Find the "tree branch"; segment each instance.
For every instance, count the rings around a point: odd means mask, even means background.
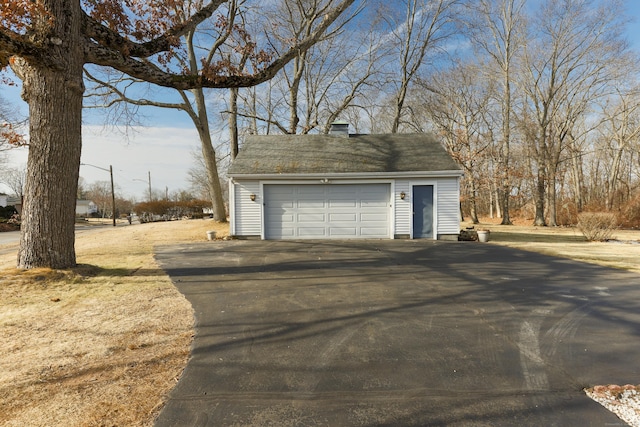
[[[114,85],[108,82],[101,80],[94,76],[85,69],[84,72],[87,79],[109,90],[109,93],[115,96],[115,99],[101,107],[109,107],[119,102],[125,102],[133,105],[142,106],[152,106],[182,110],[186,110],[184,104],[174,103],[168,103],[144,99],[134,99],[129,97]]]
[[[13,56],[20,56],[32,62],[36,62],[51,68],[56,69],[60,69],[60,64],[55,60],[53,55],[48,55],[48,47],[29,41],[27,37],[4,28],[0,28],[0,70],[9,65],[9,59]]]
[[[201,23],[208,18],[224,3],[229,0],[215,0],[200,9],[187,20],[171,28],[166,32],[160,36],[147,42],[139,43],[134,42],[103,25],[88,15],[84,14],[85,34],[90,38],[95,40],[100,45],[104,47],[121,53],[125,55],[139,58],[151,56],[161,52],[168,51],[174,43],[175,39],[184,35],[193,30]]]
[[[115,49],[87,40],[84,47],[86,61],[93,64],[112,67],[124,73],[136,78],[165,87],[169,87],[182,90],[187,90],[200,87],[215,88],[248,87],[254,86],[269,80],[281,69],[298,54],[307,50],[317,42],[326,30],[355,0],[344,0],[326,15],[316,29],[265,68],[251,75],[217,75],[212,77],[178,74],[167,72],[135,58],[131,55],[125,56],[119,49]]]

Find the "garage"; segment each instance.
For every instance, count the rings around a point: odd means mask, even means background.
[[[228,171],[230,233],[236,239],[406,239],[457,240],[460,227],[460,180],[462,171],[435,136],[430,134],[348,134],[348,124],[335,123],[329,134],[283,135],[249,135]]]
[[[265,234],[266,239],[321,239],[386,238],[390,238],[391,209],[389,184],[266,184],[263,189]]]

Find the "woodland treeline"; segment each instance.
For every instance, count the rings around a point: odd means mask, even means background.
[[[476,222],[482,217],[500,217],[506,225],[517,216],[537,225],[575,224],[580,211],[605,211],[617,213],[621,226],[640,227],[640,96],[638,52],[632,50],[626,37],[625,2],[613,0],[472,0],[408,0],[395,2],[367,2],[318,44],[297,57],[272,80],[256,87],[212,93],[208,99],[222,114],[214,120],[217,127],[225,129],[218,147],[219,158],[230,152],[230,158],[241,148],[244,135],[256,134],[327,132],[329,124],[336,120],[349,121],[352,133],[435,132],[465,172],[462,187],[463,216]],[[320,1],[298,0],[264,17],[280,30],[271,41],[273,48],[306,31],[302,17],[307,6]]]

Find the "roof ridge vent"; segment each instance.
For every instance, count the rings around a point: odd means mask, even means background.
[[[337,121],[330,124],[329,136],[330,135],[342,137],[349,137],[349,123],[345,121]]]

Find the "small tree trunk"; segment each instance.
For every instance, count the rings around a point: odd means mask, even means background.
[[[535,212],[534,225],[539,226],[546,226],[544,215],[545,184],[544,173],[542,170],[538,170],[537,183],[535,195]]]
[[[477,191],[476,188],[475,180],[471,177],[469,181],[471,193],[470,198],[470,217],[473,224],[478,224],[479,222],[477,215],[476,196]]]
[[[583,190],[584,186],[583,183],[584,179],[582,169],[581,157],[578,155],[578,151],[575,149],[574,142],[572,142],[571,159],[571,168],[572,188],[574,201],[578,213],[582,212],[583,206]]]
[[[500,218],[502,217],[501,208],[502,210],[501,202],[502,204],[502,199],[500,196],[500,189],[494,182],[493,187],[495,203],[495,207],[496,215],[499,219]]]
[[[490,190],[489,193],[489,215],[492,220],[494,217],[494,209],[493,202],[494,204],[493,197],[493,191]]]
[[[230,107],[229,118],[228,120],[230,133],[231,155],[231,160],[235,159],[239,151],[237,118],[238,106],[237,102],[238,98],[238,88],[230,88]]]

